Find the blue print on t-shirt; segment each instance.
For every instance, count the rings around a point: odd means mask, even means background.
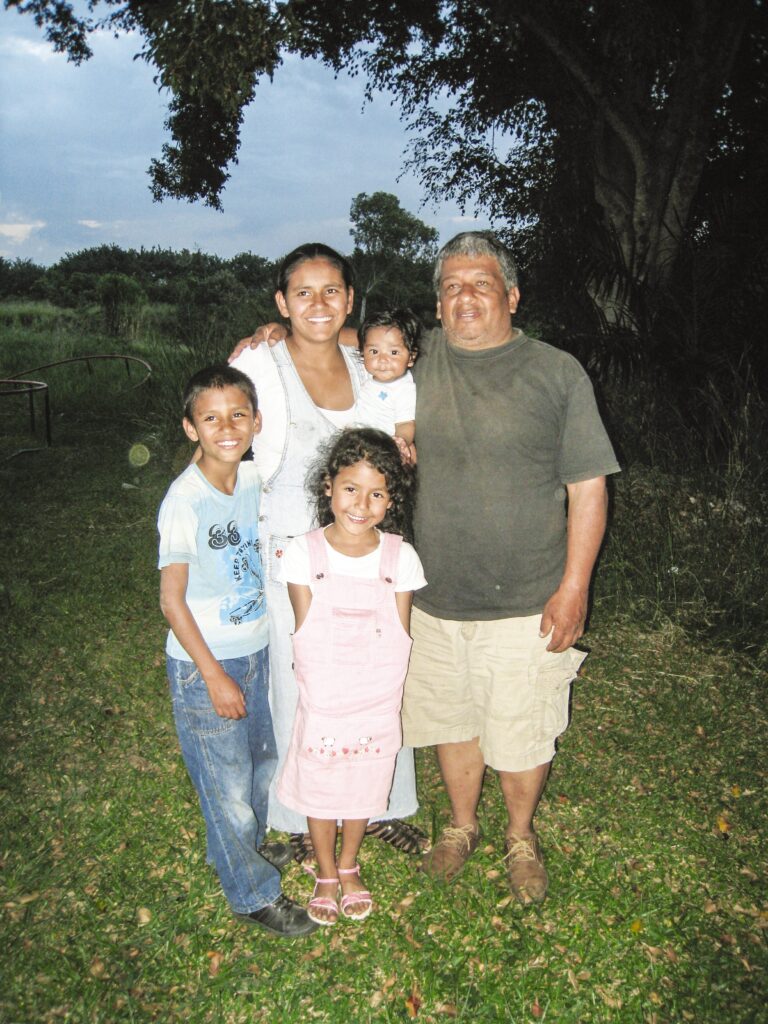
[[[209,547],[217,551],[224,564],[221,568],[232,583],[228,597],[223,600],[220,607],[220,622],[238,625],[245,621],[258,619],[265,614],[264,584],[259,553],[260,547],[258,538],[249,531],[241,530],[233,519],[224,526],[217,524],[209,529]]]

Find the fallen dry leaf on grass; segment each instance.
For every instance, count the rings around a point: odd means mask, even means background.
[[[104,977],[106,968],[102,960],[94,956],[89,967],[89,972],[92,977],[97,978]]]
[[[410,1019],[414,1019],[417,1015],[421,1006],[421,999],[417,993],[413,992],[405,1001],[406,1010]]]
[[[600,986],[596,986],[596,991],[605,1004],[611,1008],[618,1009],[622,1007],[623,1002],[620,996]]]

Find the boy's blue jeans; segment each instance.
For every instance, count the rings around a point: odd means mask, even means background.
[[[242,689],[247,711],[246,717],[238,720],[219,717],[212,706],[206,685],[194,663],[167,657],[167,668],[175,723],[185,763],[198,795],[206,825],[208,854],[215,866],[226,898],[235,914],[249,914],[277,900],[281,890],[280,873],[257,852],[266,830],[269,785],[276,768],[277,756],[268,697],[268,647],[249,656],[221,661],[222,667]]]

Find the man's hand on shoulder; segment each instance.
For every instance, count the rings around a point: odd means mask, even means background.
[[[551,635],[546,649],[553,653],[560,653],[566,650],[583,636],[588,605],[588,589],[562,584],[548,600],[543,611],[540,628],[541,637]]]
[[[258,327],[252,336],[240,340],[228,358],[228,362],[232,363],[240,354],[248,348],[255,348],[264,341],[271,346],[284,339],[288,333],[287,327],[281,323],[272,322]]]

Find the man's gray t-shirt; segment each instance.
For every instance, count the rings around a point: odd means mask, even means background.
[[[414,540],[429,584],[416,595],[415,605],[432,616],[457,620],[484,620],[538,614],[559,585],[564,568],[566,549],[565,484],[580,482],[620,470],[597,409],[591,383],[581,365],[570,355],[518,332],[503,346],[471,351],[449,344],[441,332],[433,332],[413,369],[417,384],[416,439],[419,478]]]

